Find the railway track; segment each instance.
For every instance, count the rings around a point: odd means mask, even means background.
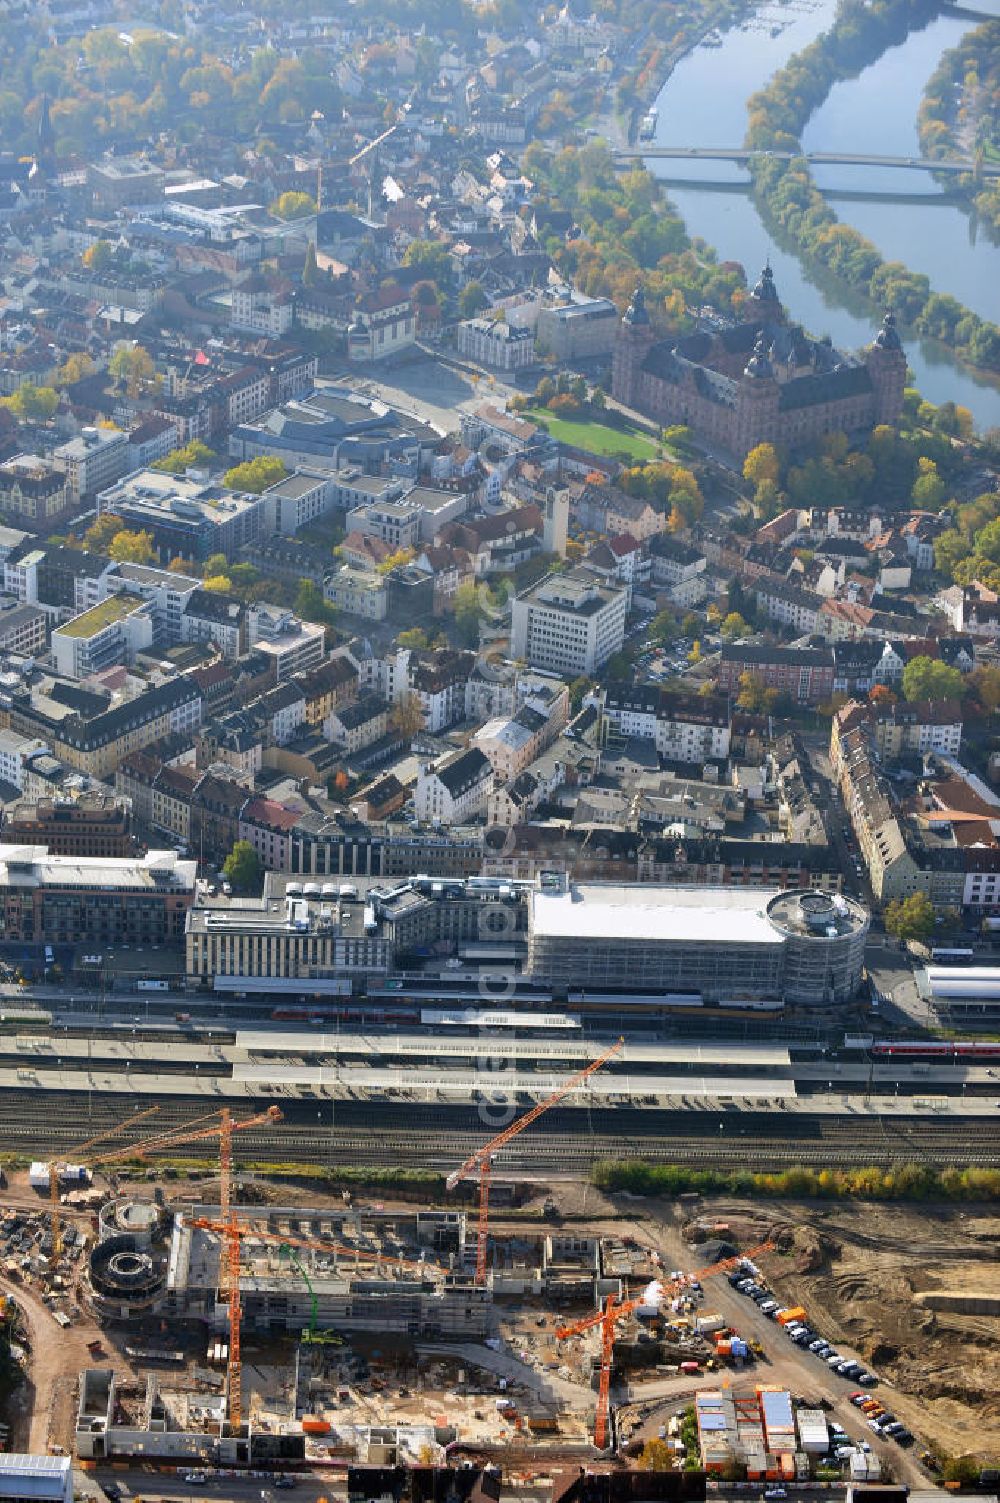
[[[595,1110],[585,1122],[580,1112],[553,1110],[546,1132],[534,1132],[516,1149],[508,1149],[497,1159],[496,1172],[551,1172],[585,1175],[596,1160],[639,1158],[662,1163],[743,1166],[764,1171],[796,1164],[892,1166],[916,1160],[938,1165],[1000,1167],[1000,1143],[977,1122],[924,1120],[848,1119],[756,1113],[705,1114],[703,1131],[693,1130],[690,1112]],[[336,1167],[355,1165],[441,1169],[464,1159],[492,1133],[479,1124],[475,1108],[428,1108],[421,1123],[411,1106],[387,1103],[378,1107],[337,1104],[333,1113],[313,1103],[290,1103],[283,1126],[238,1134],[234,1144],[237,1160],[257,1165],[298,1163]],[[131,1111],[131,1099],[59,1093],[58,1110],[48,1093],[19,1097],[0,1118],[0,1148],[33,1158],[72,1152],[75,1145],[105,1129],[110,1131]],[[171,1129],[204,1112],[206,1101],[168,1099],[145,1128],[151,1136]],[[210,1157],[210,1148],[196,1145],[174,1149],[174,1156]],[[107,1148],[135,1141],[128,1134],[108,1137]]]

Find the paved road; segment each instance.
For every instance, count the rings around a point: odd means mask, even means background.
[[[320,1498],[330,1496],[333,1476],[325,1471],[301,1474],[293,1490],[275,1490],[272,1482],[259,1476],[209,1475],[209,1482],[203,1485],[187,1484],[180,1475],[147,1467],[127,1467],[101,1467],[83,1474],[86,1489],[97,1503],[104,1503],[109,1496],[104,1490],[105,1483],[118,1490],[124,1503],[154,1503],[160,1499],[173,1503],[203,1503],[204,1499],[216,1503],[262,1503],[262,1498],[275,1503],[286,1497],[300,1503],[317,1503]]]

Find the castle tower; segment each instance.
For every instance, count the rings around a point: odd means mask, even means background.
[[[741,459],[761,442],[774,441],[777,435],[780,394],[779,384],[768,353],[763,333],[758,336],[754,351],[739,382],[737,390],[733,449]]]
[[[742,317],[744,322],[771,324],[785,322],[785,313],[775,285],[772,269],[768,261],[763,269],[756,284],[743,304]]]
[[[612,396],[626,406],[635,406],[639,395],[639,375],[643,361],[654,340],[652,329],[642,287],[638,284],[620,325],[612,358]]]
[[[866,353],[866,364],[869,371],[874,392],[874,424],[896,424],[902,412],[907,364],[905,355],[896,326],[895,316],[891,309],[886,311],[880,330]]]

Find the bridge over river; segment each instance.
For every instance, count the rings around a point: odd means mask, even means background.
[[[762,156],[784,161],[801,158],[813,165],[834,165],[894,168],[955,174],[977,174],[982,178],[1000,177],[1000,163],[978,162],[967,159],[948,159],[936,160],[885,155],[824,152],[759,151],[746,148],[678,147],[639,144],[633,147],[616,149],[613,154],[619,160],[649,159],[659,160],[726,161],[744,165],[753,158]]]

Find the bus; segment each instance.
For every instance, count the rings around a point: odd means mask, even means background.
[[[974,952],[972,948],[956,947],[932,948],[931,955],[932,962],[947,966],[971,966],[974,962]]]

